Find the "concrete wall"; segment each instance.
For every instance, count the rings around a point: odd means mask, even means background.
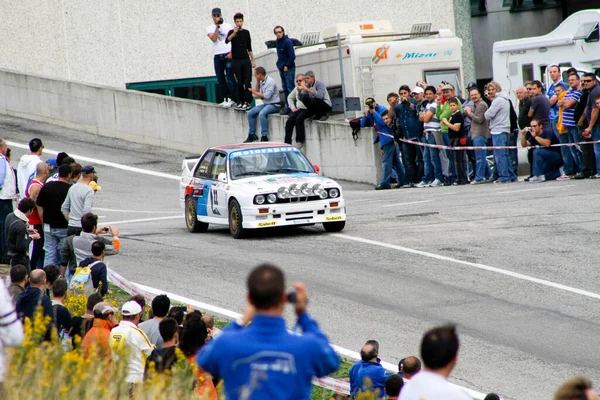
[[[258,53],[266,49],[263,42],[274,39],[273,30],[274,25],[282,25],[291,36],[299,38],[303,32],[318,31],[334,23],[386,19],[391,20],[397,32],[408,32],[414,23],[432,22],[432,29],[446,28],[454,31],[453,0],[377,0],[356,0],[350,4],[338,1],[300,0],[294,2],[235,0],[204,1],[170,0],[1,0],[0,5],[0,68],[70,80],[124,88],[126,83],[206,76],[214,76],[212,42],[206,37],[206,27],[212,25],[211,12],[212,7],[221,7],[225,21],[232,23],[233,14],[239,11],[245,14],[245,27],[251,31],[254,52]]]
[[[0,114],[4,114],[58,125],[102,136],[117,138],[133,142],[160,146],[192,153],[200,153],[210,146],[242,142],[248,134],[247,113],[221,108],[213,104],[138,92],[84,84],[0,70]],[[306,154],[312,162],[319,165],[323,174],[334,178],[366,183],[376,183],[380,168],[381,160],[378,147],[373,145],[374,132],[364,128],[356,145],[352,138],[351,129],[346,122],[306,122],[307,139],[305,143]],[[272,114],[269,123],[269,136],[271,140],[283,142],[286,117]]]

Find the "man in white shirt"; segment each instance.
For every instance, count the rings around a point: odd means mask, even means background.
[[[113,354],[113,359],[117,360],[125,351],[128,355],[128,372],[125,381],[131,384],[133,389],[133,384],[140,383],[143,379],[144,369],[147,357],[150,355],[154,348],[147,336],[138,326],[143,309],[136,301],[128,301],[122,307],[122,320],[119,325],[112,329],[110,335],[109,344]]]
[[[29,144],[30,154],[23,155],[21,158],[17,168],[17,174],[19,194],[20,199],[26,198],[26,189],[29,182],[30,178],[36,171],[37,164],[44,161],[41,158],[44,147],[40,138],[35,138],[30,140]]]
[[[229,31],[233,29],[231,24],[224,22],[220,8],[212,8],[212,17],[213,23],[206,28],[207,37],[213,42],[214,62],[214,67],[218,82],[224,96],[224,101],[218,105],[222,107],[227,108],[233,107],[236,90],[236,82],[233,74],[231,52],[231,43],[226,41]]]
[[[431,329],[424,335],[421,345],[421,358],[425,367],[405,384],[401,391],[399,400],[473,400],[463,389],[447,381],[456,364],[459,345],[459,340],[456,331],[456,326],[448,325]]]
[[[7,216],[14,211],[13,203],[16,193],[16,177],[8,159],[6,157],[8,149],[7,143],[4,139],[0,139],[0,262],[2,262],[6,253],[6,242],[5,221]]]

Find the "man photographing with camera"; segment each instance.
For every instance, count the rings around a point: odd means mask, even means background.
[[[227,34],[234,28],[228,23],[224,22],[220,8],[212,8],[212,16],[213,24],[208,26],[206,30],[207,35],[213,43],[214,61],[214,69],[220,87],[224,97],[224,101],[219,104],[221,107],[230,108],[234,102],[236,87],[235,79],[233,75],[231,49],[231,44],[226,42]]]
[[[292,284],[295,295],[287,294],[283,271],[274,265],[262,264],[255,268],[247,278],[247,307],[241,320],[232,323],[225,328],[220,336],[202,348],[197,358],[200,368],[224,379],[226,398],[232,400],[241,399],[309,399],[311,391],[311,380],[313,376],[322,377],[334,372],[339,366],[339,358],[314,320],[307,313],[308,296],[305,285],[301,283]],[[294,309],[298,318],[297,323],[302,329],[303,335],[296,335],[287,331],[283,314],[286,303],[295,298]]]

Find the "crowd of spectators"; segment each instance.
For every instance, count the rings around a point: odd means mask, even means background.
[[[361,127],[375,127],[377,134],[375,142],[381,145],[383,177],[377,189],[412,187],[434,187],[448,185],[480,184],[487,182],[502,184],[518,181],[518,152],[516,147],[519,135],[521,147],[527,147],[531,174],[524,181],[543,182],[550,180],[600,178],[597,169],[600,165],[600,143],[588,144],[584,142],[600,141],[600,122],[597,117],[600,104],[600,86],[594,73],[584,73],[581,78],[574,68],[567,70],[568,84],[562,81],[559,66],[553,65],[547,69],[552,82],[545,94],[541,81],[529,82],[515,91],[519,102],[515,106],[499,83],[492,81],[486,85],[483,94],[475,83],[468,85],[468,99],[458,97],[454,86],[444,81],[437,88],[421,82],[411,90],[409,86],[403,84],[397,93],[392,92],[387,97],[388,107],[379,106],[372,97],[365,100],[365,113],[360,122]],[[418,141],[425,144],[452,146],[451,150],[418,145]],[[466,146],[485,147],[477,150],[461,150]],[[373,118],[377,114],[383,118]]]

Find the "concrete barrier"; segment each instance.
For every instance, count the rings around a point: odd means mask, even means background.
[[[202,153],[207,147],[241,142],[247,137],[248,127],[246,113],[220,108],[214,104],[146,93],[47,78],[0,69],[0,114],[4,114],[57,125],[102,136],[116,138],[138,143],[154,145],[192,153]],[[381,159],[378,146],[373,146],[374,131],[363,129],[358,140],[354,143],[349,125],[343,122],[327,121],[323,122],[306,122],[306,154],[313,163],[319,165],[323,174],[336,179],[375,184],[380,173]],[[272,114],[269,118],[269,136],[271,141],[283,141],[286,117]]]

